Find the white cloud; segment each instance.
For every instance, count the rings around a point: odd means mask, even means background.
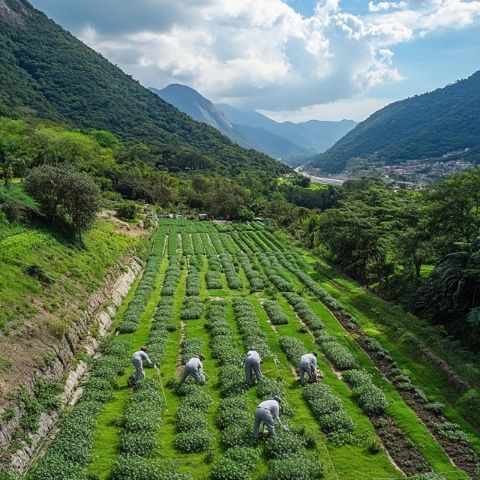
[[[290,111],[324,103],[328,105],[364,94],[374,87],[400,81],[403,77],[396,67],[394,53],[395,46],[443,29],[457,29],[472,25],[480,19],[480,0],[370,0],[368,13],[364,15],[349,13],[338,0],[320,0],[309,18],[296,13],[284,0],[149,0],[137,0],[133,3],[114,0],[86,0],[71,2],[63,0],[33,0],[36,6],[57,12],[57,18],[75,32],[89,45],[123,68],[147,86],[161,87],[172,82],[186,83],[215,101],[227,101],[243,107]]]
[[[271,111],[263,110],[262,113],[275,120],[281,122],[286,121],[301,122],[316,119],[335,121],[345,119],[349,119],[357,121],[362,121],[376,111],[391,103],[393,100],[377,98],[354,98],[305,107],[294,111]]]

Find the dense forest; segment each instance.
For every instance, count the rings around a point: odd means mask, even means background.
[[[392,164],[411,159],[445,158],[451,160],[459,157],[477,164],[480,159],[480,141],[478,135],[480,128],[480,119],[478,114],[480,107],[480,72],[476,72],[472,76],[441,89],[391,104],[375,113],[366,120],[359,124],[326,152],[313,159],[312,165],[328,173],[341,173],[350,161],[357,159],[368,159],[374,162]],[[447,154],[452,154],[447,157],[442,157]]]
[[[421,191],[407,190],[394,191],[381,183],[370,179],[348,181],[341,187],[329,187],[317,192],[305,191],[299,186],[287,188],[287,198],[296,205],[280,199],[268,205],[275,221],[307,246],[325,256],[339,269],[387,298],[403,303],[407,308],[432,323],[445,326],[449,333],[468,342],[471,347],[477,350],[480,331],[480,245],[479,241],[480,221],[480,169],[476,168],[450,177]],[[312,201],[317,207],[311,208]]]
[[[172,170],[180,170],[202,168],[235,175],[244,170],[251,170],[259,174],[267,172],[272,175],[287,172],[287,168],[264,154],[240,148],[211,127],[194,121],[144,87],[50,20],[42,13],[35,10],[24,0],[5,0],[5,8],[0,9],[0,83],[0,115],[19,118],[25,116],[47,119],[72,127],[105,130],[113,132],[129,145],[136,146],[143,160],[159,168],[167,167]]]

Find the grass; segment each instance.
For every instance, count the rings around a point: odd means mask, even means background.
[[[2,266],[0,273],[0,326],[4,334],[9,334],[22,325],[23,320],[43,311],[58,318],[63,317],[65,322],[73,322],[75,313],[69,311],[74,304],[79,304],[103,284],[105,277],[110,269],[114,265],[131,249],[138,245],[138,240],[117,232],[113,224],[106,221],[98,221],[93,229],[87,232],[84,237],[85,244],[83,248],[68,243],[49,232],[37,229],[2,226],[0,238],[0,262]],[[37,270],[41,274],[29,274],[28,269],[32,266],[39,266]],[[66,303],[70,304],[68,309],[61,309]]]

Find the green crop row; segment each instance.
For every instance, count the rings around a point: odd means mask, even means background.
[[[197,267],[192,260],[196,257],[189,257],[188,268],[188,272],[186,282],[186,295],[189,297],[194,296],[198,296],[200,293],[200,284],[199,273]]]
[[[186,256],[190,256],[194,254],[192,239],[188,231],[182,231],[181,235],[182,241],[182,245],[183,255]]]
[[[180,260],[177,255],[173,255],[169,257],[169,265],[165,274],[163,282],[162,296],[173,296],[181,276],[181,269]]]
[[[207,256],[210,255],[214,255],[217,253],[211,244],[209,235],[206,233],[202,233],[201,236],[203,244],[205,249],[205,253]]]
[[[258,351],[263,358],[271,357],[272,353],[270,348],[268,345],[268,340],[266,335],[261,328],[254,309],[246,297],[235,297],[233,300],[233,305],[235,318],[244,342],[244,345],[247,350],[254,349]]]
[[[304,324],[314,333],[320,331],[324,329],[324,323],[320,320],[307,303],[300,295],[290,292],[283,294],[287,300],[294,310],[297,315]]]
[[[320,383],[315,384],[309,384],[304,387],[304,397],[318,422],[321,428],[331,440],[340,440],[344,441],[348,436],[354,432],[355,426],[353,421],[344,408],[340,399],[334,395],[329,387]],[[293,366],[298,367],[301,357],[307,352],[302,342],[296,338],[292,337],[282,336],[280,339],[280,346]]]
[[[140,318],[154,289],[159,269],[162,259],[163,248],[165,237],[161,232],[157,232],[154,241],[153,250],[152,254],[147,262],[143,275],[138,285],[133,298],[127,308],[117,329],[122,333],[127,333],[136,331],[138,327]]]
[[[192,233],[193,246],[194,254],[197,255],[204,255],[205,253],[205,248],[203,244],[202,239],[199,233]]]
[[[266,285],[266,278],[264,274],[259,270],[255,268],[247,255],[243,254],[238,256],[238,260],[244,271],[249,282],[251,291],[254,292],[260,291],[264,289]]]
[[[202,315],[204,311],[204,304],[203,300],[199,297],[195,296],[186,297],[182,311],[180,315],[182,320],[190,320],[199,319]]]
[[[222,234],[224,233],[220,234],[220,239],[224,247],[226,253],[231,254],[229,255],[234,255],[238,254],[240,250],[232,239],[232,237],[228,234]]]
[[[229,255],[227,254],[220,254],[220,260],[227,279],[227,282],[230,289],[234,289],[241,290],[243,286],[242,280],[241,280],[239,275],[235,268]]]
[[[264,309],[265,309],[270,320],[273,325],[283,325],[288,324],[288,318],[278,303],[274,300],[267,300],[263,305]]]
[[[129,356],[130,344],[116,338],[107,342],[102,348],[102,356],[91,362],[91,376],[82,397],[73,410],[62,419],[59,425],[59,432],[44,456],[33,469],[28,480],[88,480],[87,467],[92,459],[92,450],[97,418],[106,402],[113,398],[118,376],[123,374],[129,363]]]
[[[212,243],[215,249],[217,255],[225,252],[225,249],[223,244],[221,240],[220,241],[220,236],[218,232],[216,230],[212,230],[209,234]]]

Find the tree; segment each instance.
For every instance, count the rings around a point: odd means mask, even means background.
[[[90,228],[93,224],[100,207],[101,194],[100,189],[90,176],[67,166],[60,167],[45,165],[31,170],[25,181],[24,190],[37,201],[50,223],[60,226],[67,225],[74,234],[80,237],[82,232]]]

